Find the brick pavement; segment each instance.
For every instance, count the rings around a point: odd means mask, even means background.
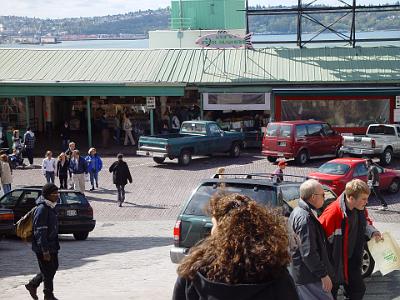
[[[170,161],[163,165],[157,165],[151,158],[134,156],[126,158],[134,180],[133,184],[126,185],[126,202],[123,208],[116,207],[116,190],[113,184],[111,174],[107,171],[114,158],[104,158],[104,168],[99,175],[101,189],[86,194],[94,209],[96,219],[101,221],[114,220],[162,220],[175,219],[183,202],[188,198],[193,190],[201,180],[212,176],[218,167],[225,167],[227,172],[245,173],[252,172],[271,172],[277,167],[268,162],[265,157],[256,152],[246,152],[238,160],[221,155],[211,157],[195,158],[189,167],[179,166],[176,160]],[[374,200],[370,202],[369,207],[371,214],[376,221],[395,222],[400,222],[400,207],[399,194],[395,195],[385,194],[390,209],[385,212],[378,211],[378,202]],[[45,180],[39,169],[27,170],[16,170],[14,174],[14,183],[18,185],[35,184],[43,184]],[[304,167],[299,167],[290,162],[285,172],[286,174],[301,175],[305,176],[327,160],[317,160],[312,162]],[[400,169],[400,161],[395,160],[394,168]],[[37,158],[34,163],[38,164],[42,160]],[[86,187],[89,189],[89,182]]]

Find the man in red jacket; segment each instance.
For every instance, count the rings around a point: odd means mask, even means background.
[[[354,179],[346,184],[344,193],[335,201],[326,208],[319,219],[328,239],[329,245],[330,255],[335,272],[336,281],[332,290],[333,297],[336,299],[339,286],[344,284],[345,294],[350,300],[361,300],[365,293],[365,285],[361,273],[362,256],[366,239],[374,237],[376,241],[382,239],[381,233],[373,226],[371,221],[365,208],[367,204],[370,193],[370,189],[366,183],[358,179]]]

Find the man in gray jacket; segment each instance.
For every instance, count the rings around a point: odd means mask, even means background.
[[[300,198],[298,206],[294,209],[289,218],[289,226],[295,237],[295,245],[291,248],[292,262],[290,266],[290,272],[296,284],[300,299],[309,300],[333,300],[331,292],[332,286],[333,269],[330,263],[327,248],[327,242],[324,230],[317,218],[317,214],[316,210],[322,207],[324,203],[324,191],[321,184],[317,181],[312,179],[303,183],[300,187]]]

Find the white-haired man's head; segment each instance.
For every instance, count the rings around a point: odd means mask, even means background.
[[[300,189],[300,195],[301,199],[302,199],[310,204],[315,208],[318,209],[322,207],[324,203],[325,195],[325,194],[324,190],[322,186],[317,180],[313,179],[310,179],[301,184]]]

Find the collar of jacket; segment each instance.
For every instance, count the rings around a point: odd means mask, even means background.
[[[298,203],[298,206],[303,209],[312,214],[317,218],[316,212],[316,208],[313,205],[302,199],[300,199]]]
[[[348,217],[346,211],[346,197],[344,191],[339,197],[339,206],[342,213],[345,218],[347,218]]]

